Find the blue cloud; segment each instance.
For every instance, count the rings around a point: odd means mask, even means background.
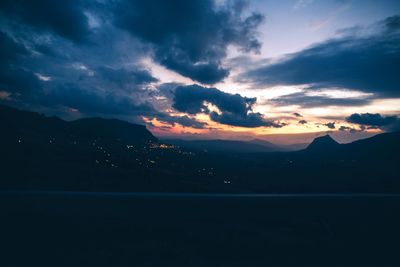
[[[377,24],[382,26],[380,31],[372,35],[366,36],[353,35],[329,40],[288,56],[279,62],[265,65],[240,75],[239,79],[248,81],[263,86],[312,84],[314,88],[346,88],[370,92],[382,97],[400,97],[400,76],[397,72],[400,68],[400,27],[398,27],[399,16],[393,16]]]
[[[190,114],[196,114],[201,113],[208,114],[211,120],[223,124],[244,127],[258,127],[262,126],[269,127],[282,127],[284,124],[272,122],[265,119],[263,115],[252,111],[253,106],[256,102],[256,98],[252,98],[244,97],[238,94],[231,94],[223,92],[215,88],[208,88],[197,85],[192,85],[188,86],[179,86],[174,89],[173,106],[176,110]],[[218,108],[218,112],[209,109],[207,103],[213,104]]]
[[[70,40],[77,42],[87,41],[87,37],[90,32],[87,18],[84,13],[84,1],[78,0],[59,1],[47,0],[37,0],[33,1],[29,0],[2,0],[0,3],[0,14],[5,17],[11,20],[20,22],[31,26],[43,31],[53,32]]]
[[[377,126],[375,127],[387,126],[395,123],[399,120],[397,116],[382,116],[381,114],[377,113],[374,114],[370,113],[355,113],[353,114],[352,114],[348,117],[346,119],[348,122],[366,126]]]
[[[182,0],[167,1],[161,0],[151,0],[147,1],[133,0],[131,1],[118,1],[114,8],[114,21],[117,26],[127,31],[144,42],[149,44],[153,47],[155,60],[170,69],[201,83],[212,84],[220,81],[229,74],[229,70],[222,67],[221,60],[226,57],[226,53],[228,45],[234,45],[245,51],[258,51],[262,45],[257,38],[256,29],[264,19],[260,13],[253,13],[247,16],[242,15],[245,7],[245,2],[240,0],[228,1],[223,5],[217,6],[213,0],[194,0],[190,1]]]

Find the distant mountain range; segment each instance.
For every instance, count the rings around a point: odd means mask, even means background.
[[[376,155],[381,156],[397,155],[400,148],[400,132],[384,133],[368,138],[345,144],[339,144],[329,135],[318,137],[308,144],[277,145],[265,140],[255,139],[249,141],[231,140],[193,140],[171,139],[158,140],[145,126],[114,119],[92,118],[86,118],[68,122],[55,117],[50,117],[34,112],[18,110],[4,105],[0,105],[0,117],[2,129],[1,133],[3,137],[7,136],[11,138],[45,140],[54,139],[74,141],[83,140],[90,140],[117,141],[128,144],[142,145],[162,142],[190,150],[203,152],[224,153],[251,153],[284,152],[298,151],[302,155],[334,156],[359,157]]]
[[[171,144],[182,147],[186,149],[208,152],[225,153],[229,152],[230,153],[251,153],[272,152],[281,151],[282,148],[266,141],[258,140],[247,141],[227,140],[191,140],[171,139],[162,140],[162,141]]]
[[[117,141],[128,144],[136,144],[140,145],[163,142],[169,144],[181,147],[184,149],[206,152],[231,153],[233,152],[240,153],[292,152],[290,151],[297,151],[301,154],[316,154],[320,156],[326,156],[343,155],[350,156],[397,155],[400,148],[400,132],[386,133],[379,134],[375,136],[345,144],[340,144],[333,139],[330,135],[321,136],[316,138],[309,144],[277,145],[265,140],[255,139],[249,141],[229,140],[193,140],[171,139],[158,140],[145,126],[114,119],[92,118],[86,118],[68,122],[55,117],[50,117],[34,112],[18,110],[4,105],[0,105],[0,117],[2,129],[1,135],[19,139],[25,138],[29,139],[46,140],[52,139],[67,140],[88,140]]]
[[[243,192],[247,193],[328,192],[400,192],[400,183],[398,167],[400,160],[400,132],[384,133],[365,139],[346,144],[339,144],[328,135],[319,137],[306,147],[302,144],[297,145],[297,151],[287,151],[294,147],[279,146],[263,140],[240,141],[218,140],[198,140],[194,141],[174,140],[158,140],[143,126],[114,119],[88,118],[68,122],[55,117],[47,117],[34,112],[23,111],[0,105],[0,175],[0,190],[26,190],[113,191],[170,192]]]
[[[276,145],[272,143],[265,140],[258,139],[254,139],[249,141],[233,140],[222,140],[218,139],[214,140],[193,140],[171,139],[162,139],[163,142],[171,144],[182,147],[186,149],[208,152],[219,153],[254,153],[277,152],[284,152],[300,150],[305,148],[309,144]]]
[[[359,140],[346,144],[339,144],[329,135],[322,136],[314,139],[312,143],[304,150],[299,152],[303,154],[313,155],[319,157],[329,157],[359,159],[372,159],[376,160],[400,158],[400,132],[391,132],[389,133],[384,133],[368,138]]]

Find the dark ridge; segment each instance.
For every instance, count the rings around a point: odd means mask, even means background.
[[[157,142],[157,139],[146,128],[144,125],[139,125],[130,123],[116,119],[90,118],[85,118],[70,122],[71,127],[76,134],[90,138],[91,137],[98,137],[106,139],[117,139],[124,142],[131,143]]]
[[[365,159],[384,160],[398,158],[400,149],[400,132],[399,131],[395,132],[390,132],[386,133],[378,134],[372,137],[360,140],[355,141],[351,143],[342,145],[344,154],[348,157]]]
[[[310,145],[307,146],[306,151],[311,152],[319,152],[317,153],[329,152],[333,150],[337,150],[340,146],[340,144],[334,140],[331,136],[327,134],[327,135],[315,138]]]
[[[69,122],[63,120],[57,117],[49,117],[35,112],[18,110],[4,105],[0,105],[0,117],[2,125],[2,135],[8,135],[16,137],[37,138],[45,138],[78,139],[91,139],[118,140],[123,142],[136,144],[141,143],[158,141],[145,126],[126,122],[116,119],[92,118],[87,118]]]
[[[34,112],[20,111],[0,105],[0,148],[0,166],[2,176],[0,187],[4,190],[49,190],[135,192],[204,192],[259,193],[334,193],[400,192],[398,169],[400,142],[400,132],[378,134],[374,137],[347,144],[339,144],[329,136],[318,137],[306,149],[296,152],[277,152],[265,153],[269,148],[265,145],[239,141],[214,140],[186,141],[204,148],[204,142],[219,153],[189,150],[182,147],[161,143],[143,126],[112,119],[91,118],[68,122],[55,117],[47,117]]]
[[[252,153],[273,152],[281,150],[279,147],[271,143],[262,141],[264,143],[248,141],[228,140],[191,140],[169,139],[164,142],[179,146],[184,148],[193,150],[213,152],[220,153],[228,152],[241,153]]]

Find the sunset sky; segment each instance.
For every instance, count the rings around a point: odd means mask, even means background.
[[[92,116],[117,118],[146,125],[156,136],[195,139],[244,139],[261,138],[278,143],[296,143],[307,142],[319,134],[329,132],[341,142],[347,142],[379,132],[400,130],[400,0],[286,0],[282,1],[262,0],[248,1],[200,0],[196,1],[132,0],[63,1],[41,0],[6,0],[0,2],[0,103],[62,117],[68,120]]]

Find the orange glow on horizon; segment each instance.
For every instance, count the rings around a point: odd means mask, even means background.
[[[329,133],[343,142],[365,136],[369,136],[382,131],[374,129],[361,131],[359,126],[342,121],[328,120],[322,120],[309,121],[304,125],[299,124],[297,119],[292,119],[284,121],[290,125],[279,128],[264,127],[248,128],[220,124],[210,120],[206,114],[198,114],[195,118],[199,121],[207,123],[204,129],[183,126],[177,123],[170,124],[160,121],[155,118],[151,119],[145,118],[144,119],[148,125],[149,130],[155,135],[160,137],[164,137],[204,139],[219,139],[242,140],[256,139],[274,140],[279,143],[287,144],[299,142],[307,142],[317,136],[323,134]],[[348,134],[338,130],[340,126],[350,127],[355,130],[355,134]],[[335,121],[336,129],[330,129],[324,124]]]

